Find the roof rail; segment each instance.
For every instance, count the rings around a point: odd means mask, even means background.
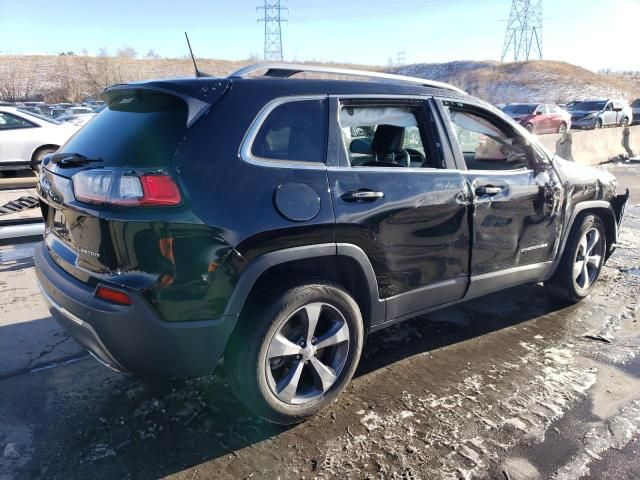
[[[467,94],[462,90],[449,84],[414,77],[369,71],[299,64],[273,63],[259,63],[246,66],[235,71],[230,74],[228,78],[244,78],[256,72],[264,70],[264,76],[280,78],[288,78],[299,73],[308,72],[340,75],[369,78],[423,86],[448,90],[463,94]]]

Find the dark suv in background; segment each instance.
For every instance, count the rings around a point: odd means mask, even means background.
[[[546,282],[552,294],[576,302],[590,293],[604,263],[613,251],[628,194],[617,196],[615,178],[603,171],[581,167],[553,156],[530,135],[495,108],[451,86],[416,78],[314,67],[276,64],[249,66],[224,78],[195,78],[116,85],[104,91],[107,108],[56,153],[46,158],[38,187],[47,232],[35,255],[38,282],[56,320],[100,361],[114,369],[148,375],[193,376],[210,373],[222,355],[229,382],[240,399],[261,416],[278,423],[299,422],[332,402],[355,372],[366,334],[448,305],[524,283]],[[364,78],[369,81],[291,79],[302,71]]]

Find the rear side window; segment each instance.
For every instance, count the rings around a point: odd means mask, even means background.
[[[4,112],[0,112],[0,130],[6,130],[35,127],[35,125],[21,118]]]
[[[268,116],[260,128],[252,144],[251,151],[253,156],[263,159],[281,161],[323,162],[325,155],[327,115],[326,103],[324,100],[303,100],[284,103],[273,110]]]
[[[167,94],[142,90],[119,92],[117,97],[111,98],[108,106],[72,138],[64,147],[62,151],[82,154],[91,158],[101,158],[106,166],[164,166],[170,163],[180,142],[184,136],[186,128],[187,106],[180,98]]]

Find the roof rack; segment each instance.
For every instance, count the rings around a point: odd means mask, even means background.
[[[395,82],[449,90],[463,94],[467,94],[462,90],[449,84],[414,77],[377,72],[349,69],[298,64],[274,63],[258,63],[241,68],[231,73],[228,78],[244,78],[256,72],[264,70],[263,76],[279,78],[288,78],[300,73],[307,72],[330,74],[385,80],[391,82]]]

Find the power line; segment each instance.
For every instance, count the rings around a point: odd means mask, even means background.
[[[537,56],[540,60],[543,58],[542,47],[542,25],[543,21],[542,10],[542,0],[512,0],[512,4],[510,13],[501,56],[501,61],[504,62],[509,52],[513,52],[513,59],[515,62],[523,60],[527,61],[537,52]]]
[[[396,14],[411,11],[423,10],[430,7],[434,7],[457,3],[465,0],[403,0],[398,1],[388,0],[378,5],[382,8],[377,8],[373,0],[366,3],[368,4],[360,6],[352,4],[346,5],[344,9],[333,8],[328,6],[322,10],[327,13],[314,14],[305,10],[306,16],[297,17],[295,21],[298,23],[306,23],[334,20],[361,19],[368,17],[373,17]],[[313,7],[300,7],[299,10],[310,8],[316,8],[318,4],[314,4]]]
[[[282,16],[282,11],[288,11],[288,9],[281,6],[281,0],[264,0],[263,6],[257,7],[257,11],[263,11],[264,16],[257,21],[264,23],[264,61],[283,61],[282,35],[281,26],[282,22],[288,22]]]

